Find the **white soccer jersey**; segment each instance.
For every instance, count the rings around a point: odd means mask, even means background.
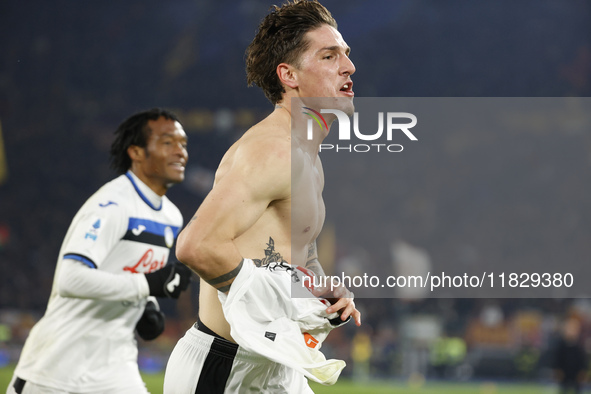
[[[108,282],[100,286],[104,289],[85,289],[84,299],[59,296],[56,283],[62,269],[68,269],[68,265],[80,267],[70,261],[75,260],[93,269],[121,275],[143,274],[159,269],[166,264],[175,239],[182,225],[182,214],[166,196],[160,197],[129,171],[106,184],[90,197],[74,217],[60,250],[53,286],[46,313],[30,332],[14,374],[27,381],[75,392],[87,392],[103,390],[117,390],[123,384],[137,384],[141,382],[137,366],[137,346],[134,334],[135,326],[144,310],[148,288],[144,277],[132,277],[139,284],[136,288],[119,289]],[[108,297],[95,298],[97,293],[104,294],[105,290],[109,293]]]
[[[343,324],[336,312],[329,315],[326,312],[328,301],[314,297],[306,288],[299,285],[293,285],[294,281],[301,282],[308,273],[286,263],[271,263],[265,267],[258,267],[249,259],[244,259],[241,270],[233,281],[228,294],[217,292],[222,305],[224,314],[231,328],[231,336],[241,348],[293,369],[315,382],[331,385],[335,383],[346,364],[343,360],[333,359],[327,360],[320,350],[322,343],[333,328]],[[272,299],[272,304],[265,301]]]

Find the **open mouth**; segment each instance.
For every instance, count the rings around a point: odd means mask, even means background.
[[[353,94],[352,88],[353,84],[353,82],[351,81],[349,81],[345,83],[340,89],[341,92],[344,92],[349,94]]]

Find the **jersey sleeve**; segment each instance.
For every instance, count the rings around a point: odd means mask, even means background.
[[[75,217],[71,225],[63,245],[63,258],[79,261],[92,268],[99,268],[116,243],[124,236],[127,229],[128,216],[120,203],[110,201],[106,204],[100,202],[97,198],[92,198],[84,205]]]
[[[116,274],[88,268],[70,259],[66,258],[62,262],[61,268],[58,276],[57,287],[58,294],[63,297],[90,299],[98,299],[112,301],[126,300],[129,301],[136,301],[144,298],[149,295],[149,287],[145,275],[126,275]]]

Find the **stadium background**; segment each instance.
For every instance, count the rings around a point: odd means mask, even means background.
[[[56,256],[70,220],[88,196],[114,175],[108,165],[108,150],[115,126],[132,112],[160,105],[178,113],[190,138],[187,180],[168,194],[188,220],[211,186],[213,172],[226,148],[250,126],[273,110],[259,89],[245,87],[244,52],[271,1],[103,1],[77,2],[64,0],[15,2],[10,0],[0,3],[0,348],[0,366],[14,363],[30,327],[43,313],[51,287]],[[410,0],[342,1],[323,1],[337,19],[339,29],[352,49],[351,58],[356,65],[355,90],[358,97],[475,97],[588,96],[591,92],[591,3],[585,0],[459,1]],[[364,313],[364,328],[347,327],[334,332],[326,345],[327,354],[347,360],[344,377],[358,381],[392,380],[420,386],[422,381],[458,381],[531,382],[549,387],[551,350],[557,338],[560,321],[572,315],[584,323],[583,343],[591,350],[591,307],[587,300],[513,299],[486,300],[472,299],[417,300],[374,299],[357,302]],[[197,311],[196,286],[177,305],[163,303],[169,319],[166,334],[154,343],[141,343],[141,367],[147,373],[161,371],[173,344],[192,322]],[[567,235],[569,248],[585,264],[589,263],[589,230],[591,207],[583,202],[567,215],[579,231]],[[430,251],[422,241],[420,224],[404,207],[412,207],[412,192],[400,197],[400,226],[408,242]],[[576,152],[565,151],[563,156],[576,155],[575,168],[589,168],[589,136],[581,136]],[[569,182],[559,184],[564,196],[588,201],[589,185]],[[537,174],[543,161],[524,156],[508,164],[508,168],[522,168],[524,173]],[[336,228],[336,263],[368,251],[352,251],[340,244]],[[551,150],[562,136],[558,130],[536,141]],[[446,196],[444,185],[429,194],[427,204]],[[528,247],[536,249],[547,240],[542,229]],[[471,166],[470,155],[458,155],[459,166]],[[524,184],[522,193],[535,193],[534,184]],[[520,148],[527,152],[527,140],[523,138]],[[549,201],[549,206],[562,206],[561,201]],[[504,177],[516,176],[509,170]],[[432,176],[426,167],[424,177]]]

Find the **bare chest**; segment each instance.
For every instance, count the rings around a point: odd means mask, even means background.
[[[306,245],[315,240],[322,228],[325,217],[325,205],[322,197],[322,193],[324,182],[321,171],[318,167],[310,165],[306,167],[299,177],[295,178],[292,185],[291,220],[292,239],[295,244]]]

